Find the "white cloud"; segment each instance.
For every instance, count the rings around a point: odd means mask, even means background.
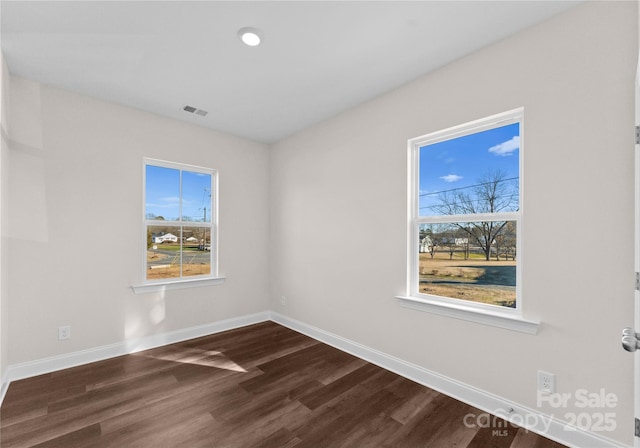
[[[145,204],[147,208],[153,207],[156,208],[173,208],[179,206],[180,202],[180,197],[163,197],[161,198],[156,198],[156,202],[148,202]]]
[[[450,164],[456,161],[455,157],[451,156],[447,151],[441,152],[443,153],[438,154],[437,158],[443,162],[445,164]]]
[[[455,182],[462,179],[464,177],[454,174],[449,174],[445,176],[441,176],[440,178],[447,182]]]
[[[494,154],[497,156],[510,156],[514,152],[519,149],[520,137],[515,135],[513,138],[505,142],[499,144],[488,149],[489,152]]]
[[[171,197],[166,197],[160,198],[164,203],[171,204],[177,204],[180,202],[180,198],[176,196],[169,196]]]

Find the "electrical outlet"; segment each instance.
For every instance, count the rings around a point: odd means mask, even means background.
[[[541,371],[537,371],[537,390],[542,393],[550,394],[555,393],[555,375],[547,372]]]
[[[71,335],[71,327],[69,326],[62,326],[58,327],[58,340],[65,340],[70,339]]]
[[[283,294],[283,296],[281,296],[281,303],[284,307],[286,304],[286,298]]]

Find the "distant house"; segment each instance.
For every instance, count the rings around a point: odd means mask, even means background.
[[[178,242],[178,237],[170,233],[167,233],[162,235],[153,237],[153,242],[157,244],[161,244],[167,242],[171,242],[175,243]]]
[[[188,238],[186,238],[186,242],[196,242],[200,241],[196,238],[192,236]]]
[[[426,236],[421,240],[419,250],[420,253],[426,253],[430,252],[430,248],[432,245],[432,241],[430,237]]]
[[[465,246],[469,244],[469,239],[467,238],[455,238],[455,245],[458,246]]]
[[[446,246],[448,247],[455,246],[466,247],[469,243],[469,238],[451,237],[443,237],[439,239],[439,243],[435,246]],[[429,235],[427,235],[422,239],[420,240],[419,253],[430,253],[433,242]]]

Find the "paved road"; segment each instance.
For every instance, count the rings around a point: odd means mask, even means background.
[[[210,251],[194,251],[188,250],[183,252],[183,263],[207,264],[210,263]],[[160,249],[153,251],[156,253],[168,256],[166,257],[160,257],[159,259],[147,262],[147,266],[152,266],[165,265],[169,264],[173,261],[174,257],[179,256],[179,251],[165,250]]]

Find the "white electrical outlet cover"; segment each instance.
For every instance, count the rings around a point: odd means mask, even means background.
[[[58,339],[61,340],[65,340],[70,338],[71,334],[71,330],[70,326],[60,326],[62,327],[58,327]]]
[[[547,372],[542,371],[538,371],[537,380],[537,390],[544,393],[555,393],[555,375]]]

